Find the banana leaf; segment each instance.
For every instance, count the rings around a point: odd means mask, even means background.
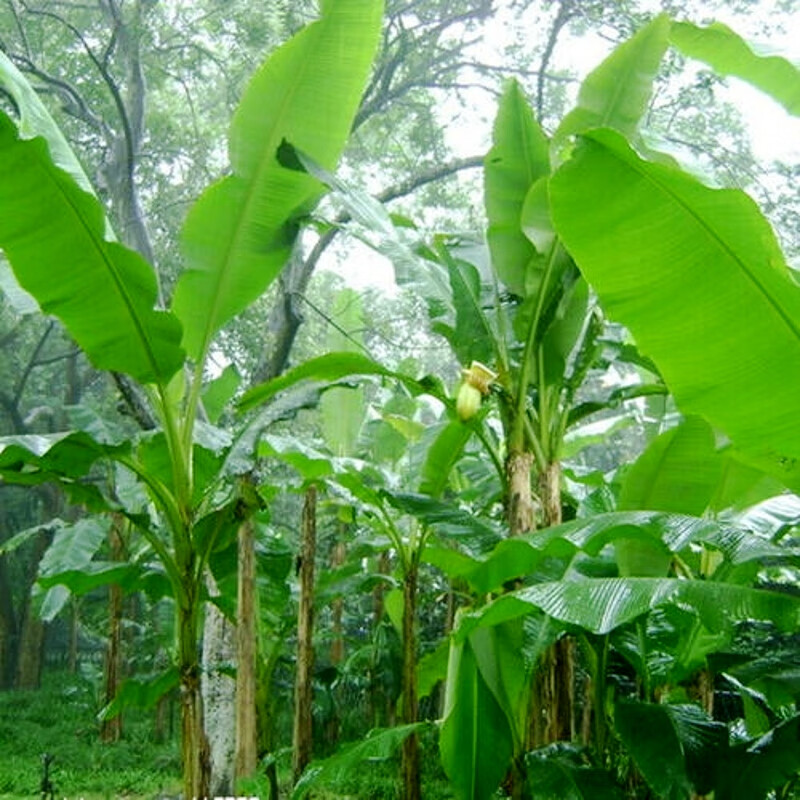
[[[700,415],[727,434],[747,457],[791,487],[800,485],[800,316],[800,289],[790,275],[773,232],[753,201],[741,191],[711,189],[675,168],[642,160],[619,134],[608,129],[587,133],[573,158],[551,179],[551,202],[555,227],[588,281],[596,290],[608,315],[628,326],[644,355],[653,358],[683,413]]]
[[[320,183],[309,175],[280,165],[277,156],[281,143],[286,139],[332,170],[345,146],[379,39],[384,4],[376,0],[330,0],[322,6],[322,16],[276,50],[253,77],[233,118],[228,141],[232,173],[209,188],[192,208],[183,228],[181,242],[187,266],[176,287],[172,307],[184,326],[184,344],[190,357],[201,362],[216,332],[264,292],[286,262],[299,229],[299,218],[308,213],[324,191]]]

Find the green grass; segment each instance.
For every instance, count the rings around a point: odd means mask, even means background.
[[[152,712],[130,710],[124,715],[123,739],[114,745],[100,742],[100,727],[96,717],[100,705],[95,681],[66,673],[49,673],[39,691],[0,692],[0,800],[28,800],[39,795],[42,753],[51,753],[56,757],[50,772],[56,798],[71,800],[110,800],[116,798],[144,800],[181,793],[178,741],[159,743],[154,742]],[[372,761],[333,784],[317,787],[313,795],[318,800],[391,800],[400,797],[399,756],[384,761]],[[434,732],[428,732],[422,739],[423,796],[428,800],[448,800],[453,797],[440,767]],[[268,784],[262,775],[237,786],[237,795],[269,797]],[[290,795],[290,753],[286,749],[278,760],[282,798]]]
[[[175,795],[179,790],[180,765],[177,742],[158,743],[154,741],[152,714],[129,711],[124,718],[122,740],[111,745],[100,742],[100,726],[95,717],[99,706],[93,682],[65,673],[51,673],[45,677],[41,690],[0,693],[0,798],[32,797],[39,794],[42,754],[46,752],[56,756],[50,774],[58,798],[74,798],[150,797],[167,792]]]

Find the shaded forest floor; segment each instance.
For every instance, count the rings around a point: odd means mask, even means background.
[[[0,691],[0,796],[39,796],[42,777],[42,755],[47,752],[55,757],[50,771],[56,797],[77,798],[106,797],[150,797],[178,793],[180,771],[179,752],[174,736],[163,742],[155,741],[152,712],[126,712],[121,741],[111,744],[101,742],[97,713],[102,704],[94,681],[64,672],[46,673],[40,691]]]
[[[122,738],[116,743],[102,743],[97,715],[102,703],[95,679],[65,672],[45,672],[41,689],[33,691],[0,691],[0,800],[19,800],[40,796],[43,753],[54,755],[50,776],[56,797],[71,800],[109,800],[115,798],[138,800],[177,796],[180,792],[180,763],[177,736],[177,709],[172,709],[173,727],[164,741],[156,741],[153,711],[125,711]],[[321,787],[314,793],[318,800],[349,800],[356,798],[391,800],[399,796],[399,760],[391,759],[387,761],[371,762],[331,786]],[[423,790],[426,800],[443,800],[453,797],[439,764],[435,741],[423,741]],[[266,779],[256,778],[241,788],[245,795],[265,798],[269,796]],[[279,763],[281,798],[290,796],[288,755],[285,764]]]

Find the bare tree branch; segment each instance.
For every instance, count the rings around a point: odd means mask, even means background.
[[[139,388],[129,377],[121,373],[113,372],[112,377],[124,400],[124,407],[118,410],[127,411],[136,421],[143,430],[151,430],[157,428],[157,422],[147,403],[143,397]]]
[[[101,117],[93,112],[86,100],[74,85],[45,71],[33,62],[29,57],[11,53],[6,54],[22,72],[35,76],[44,82],[45,86],[40,87],[39,91],[50,91],[57,94],[60,99],[65,112],[71,116],[83,122],[107,139],[111,136],[110,130]]]
[[[42,335],[39,339],[20,377],[11,400],[11,401],[17,409],[25,389],[26,384],[36,364],[39,355],[55,326],[55,321],[50,319]]]
[[[537,119],[541,121],[543,116],[544,102],[544,91],[548,65],[551,59],[559,36],[562,30],[577,13],[573,6],[574,0],[560,0],[559,8],[549,33],[538,71],[537,88],[535,106]]]

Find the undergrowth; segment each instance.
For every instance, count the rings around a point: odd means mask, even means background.
[[[39,796],[42,773],[42,755],[47,752],[55,757],[51,767],[51,780],[58,798],[121,797],[152,797],[166,793],[177,794],[180,783],[180,762],[177,741],[155,742],[152,712],[127,711],[124,715],[122,740],[111,744],[101,742],[97,713],[100,706],[94,682],[76,675],[60,672],[45,675],[41,689],[34,691],[0,691],[0,796]]]

